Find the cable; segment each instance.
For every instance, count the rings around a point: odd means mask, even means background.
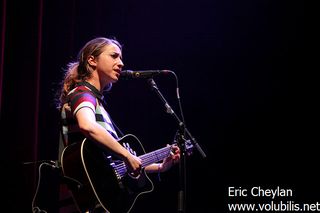
[[[183,122],[184,126],[186,126],[185,118],[184,117],[182,105],[179,92],[179,87],[178,78],[176,74],[174,73],[176,72],[170,72],[174,75],[176,82],[176,94],[178,102],[179,109],[182,122]],[[185,131],[185,129],[183,130]],[[184,133],[185,136],[185,132]]]
[[[41,168],[44,166],[48,166],[52,168],[59,168],[55,165],[55,161],[48,161],[51,163],[45,162],[43,162],[39,165],[38,170],[38,180],[36,189],[32,202],[32,212],[35,213],[47,213],[47,211],[43,210],[42,210],[37,206],[35,206],[35,202],[38,192],[41,180]],[[32,162],[28,162],[26,163],[30,163]]]

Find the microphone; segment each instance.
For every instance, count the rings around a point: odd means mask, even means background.
[[[173,71],[167,70],[152,70],[136,71],[128,70],[124,70],[120,73],[120,77],[122,78],[131,79],[140,79],[151,78],[158,75],[162,74],[166,74]]]

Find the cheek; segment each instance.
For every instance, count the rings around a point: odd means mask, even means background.
[[[103,67],[104,68],[112,67],[113,65],[113,61],[109,60],[106,60],[101,64]]]

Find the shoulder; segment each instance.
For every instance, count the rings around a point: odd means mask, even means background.
[[[70,91],[70,92],[68,95],[72,111],[78,111],[76,110],[85,106],[93,109],[97,106],[97,102],[96,98],[90,89],[85,86],[79,86]]]
[[[79,86],[70,91],[68,95],[69,99],[71,102],[79,99],[87,99],[87,101],[95,102],[96,100],[96,98],[93,93],[88,87],[84,86]]]

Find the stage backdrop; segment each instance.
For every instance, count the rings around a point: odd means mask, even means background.
[[[203,0],[193,1],[166,0],[158,1],[99,0],[81,1],[72,0],[42,1],[1,0],[0,108],[1,112],[1,178],[2,188],[1,209],[5,208],[9,212],[31,212],[32,200],[41,209],[51,212],[59,212],[58,191],[60,180],[59,171],[46,167],[39,170],[40,161],[59,160],[59,116],[55,104],[55,94],[63,77],[63,70],[68,62],[75,60],[78,50],[89,40],[98,36],[117,38],[123,46],[124,69],[139,70],[168,69],[175,72],[177,79],[171,75],[153,77],[161,92],[179,117],[183,113],[186,126],[206,154],[204,159],[197,149],[187,158],[186,185],[186,212],[229,212],[230,204],[239,202],[248,203],[269,203],[274,200],[267,196],[261,196],[259,201],[250,193],[251,189],[276,190],[293,190],[292,196],[276,195],[277,203],[286,202],[287,208],[294,202],[298,204],[319,201],[319,176],[316,172],[317,161],[315,128],[308,120],[314,113],[309,98],[313,88],[313,78],[305,74],[308,68],[305,63],[305,14],[303,1],[230,1]],[[178,127],[176,120],[166,112],[163,102],[144,80],[120,80],[107,95],[108,110],[123,132],[135,134],[143,143],[148,152],[172,142]],[[157,175],[150,175],[155,184],[155,191],[138,199],[136,212],[177,212],[180,170],[176,167],[162,175],[159,182]],[[177,100],[177,86],[180,94],[182,113]],[[39,190],[35,193],[40,179]]]

